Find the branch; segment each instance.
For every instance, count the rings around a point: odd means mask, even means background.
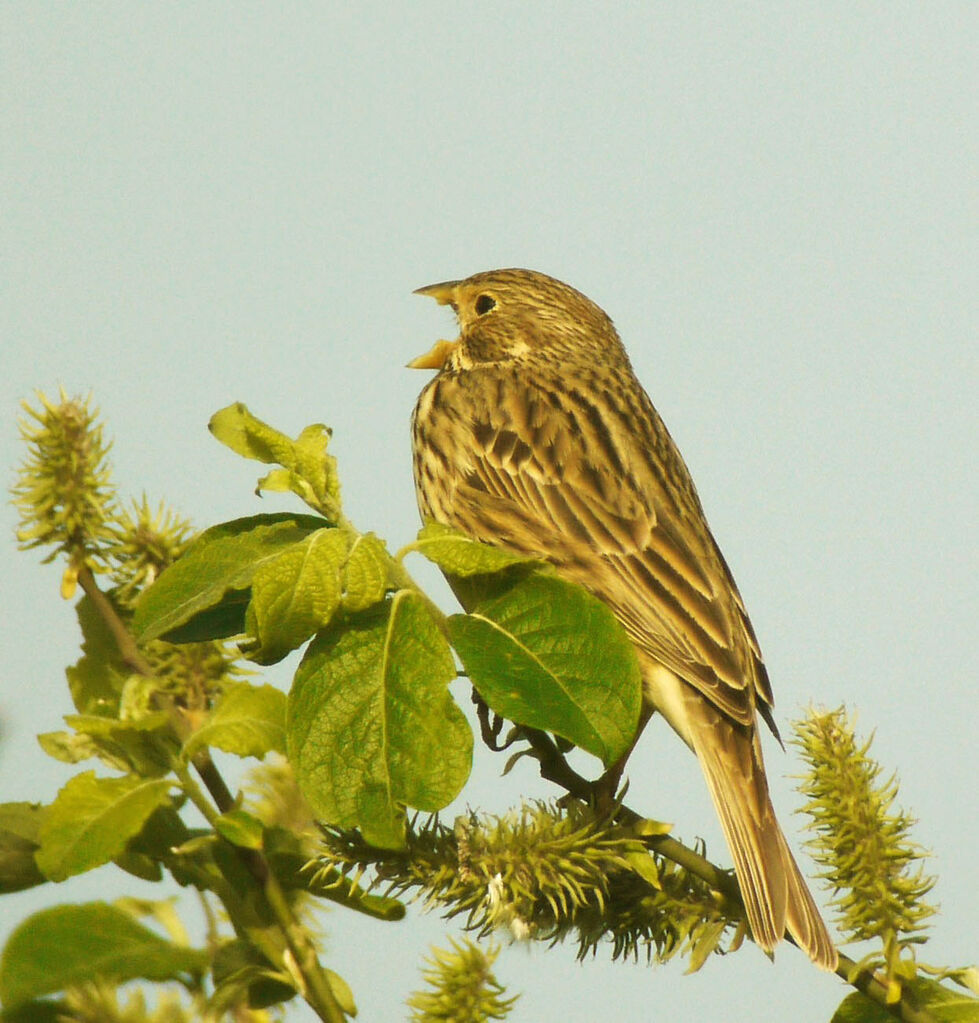
[[[299,922],[266,859],[260,851],[233,846],[238,857],[262,893],[288,949],[292,962],[284,965],[298,981],[304,999],[325,1023],[344,1023],[347,1016],[337,1001],[306,928]],[[78,573],[79,583],[115,639],[123,661],[133,672],[153,678],[152,667],[140,651],[135,640],[112,603],[99,587],[90,568],[83,564]],[[235,799],[206,749],[193,756],[193,764],[220,812],[224,813],[234,807]],[[187,794],[212,826],[217,815],[189,774],[177,770]],[[177,736],[184,742],[189,735],[189,723],[171,703],[167,708]]]
[[[124,664],[137,674],[153,677],[152,667],[139,650],[135,640],[120,617],[114,605],[98,586],[91,568],[82,561],[78,571],[78,582],[88,597],[113,636]]]
[[[670,835],[655,835],[642,837],[643,844],[701,879],[724,897],[724,910],[735,919],[747,919],[737,878],[732,872],[723,870]],[[855,961],[839,952],[839,962],[835,974],[902,1023],[936,1023],[934,1015],[909,1003],[907,991],[903,992],[899,1003],[888,1003],[888,987],[874,971],[865,968],[854,975]],[[538,761],[541,776],[565,789],[573,797],[588,804],[594,799],[595,785],[574,771],[549,735],[533,729],[522,728],[521,732],[529,742]],[[616,804],[612,818],[619,824],[636,824],[645,818],[623,804]],[[784,938],[795,945],[790,935]]]
[[[889,1005],[887,998],[887,986],[873,971],[865,969],[853,976],[852,972],[857,963],[839,951],[839,961],[836,974],[879,1006],[904,1023],[936,1023],[936,1018],[926,1010],[913,1007],[907,1000],[907,994],[902,990],[901,1001]]]
[[[78,572],[78,581],[115,640],[123,663],[135,673],[148,677],[155,676],[152,667],[139,649],[137,643],[111,601],[99,587],[91,570],[87,564],[82,564]],[[234,798],[213,762],[208,750],[203,749],[192,758],[195,768],[221,812],[226,812],[234,806]],[[168,701],[163,708],[169,713],[171,724],[181,742],[185,742],[190,732],[187,721]]]

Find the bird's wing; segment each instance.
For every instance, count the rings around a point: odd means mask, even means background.
[[[651,405],[641,412],[654,417],[655,437],[637,433],[634,418],[610,440],[607,417],[617,412],[603,408],[601,416],[576,401],[574,391],[555,400],[554,391],[536,392],[523,385],[492,402],[465,401],[461,417],[473,434],[460,449],[446,505],[457,525],[473,536],[547,558],[610,605],[640,652],[670,669],[705,695],[724,715],[747,726],[753,723],[756,704],[768,720],[771,697],[763,664],[737,589],[709,531],[684,464]]]

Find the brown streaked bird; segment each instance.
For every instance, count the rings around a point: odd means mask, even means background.
[[[584,586],[611,607],[639,652],[647,713],[658,710],[698,757],[733,858],[754,939],[769,953],[787,931],[817,965],[835,970],[838,955],[775,817],[768,790],[757,727],[758,713],[777,736],[772,714],[773,697],[759,647],[736,585],[709,528],[691,477],[670,435],[637,378],[609,316],[583,294],[551,277],[523,269],[504,269],[417,289],[456,310],[461,331],[457,341],[441,341],[409,366],[440,370],[420,395],[412,420],[415,484],[422,516],[457,528],[482,541],[549,560],[563,576]]]

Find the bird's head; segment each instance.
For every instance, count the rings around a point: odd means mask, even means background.
[[[432,369],[467,369],[474,365],[540,358],[556,361],[569,361],[579,358],[624,358],[622,347],[611,321],[602,309],[575,289],[547,275],[523,269],[504,269],[479,273],[463,280],[442,282],[417,289],[416,294],[426,295],[452,307],[458,318],[461,333],[455,341],[441,340],[428,352],[409,363],[409,368]]]

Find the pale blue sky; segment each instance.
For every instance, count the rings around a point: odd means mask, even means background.
[[[0,25],[3,268],[0,298],[1,465],[19,462],[15,405],[36,387],[93,393],[117,442],[112,456],[122,491],[164,498],[200,525],[279,506],[251,495],[257,471],[214,443],[204,428],[210,413],[236,399],[290,433],[315,420],[333,425],[349,516],[400,547],[418,526],[410,477],[407,419],[425,377],[401,367],[452,329],[451,314],[410,293],[417,286],[500,266],[529,266],[569,281],[609,311],[692,470],[713,527],[741,586],[770,667],[782,729],[808,703],[854,707],[881,760],[902,775],[902,802],[920,818],[917,840],[934,850],[941,909],[925,959],[956,964],[977,959],[975,652],[977,588],[977,179],[979,14],[974,3],[906,4],[463,4],[32,4],[4,4]],[[846,989],[786,946],[773,966],[753,947],[683,977],[683,967],[574,962],[571,948],[507,948],[497,975],[522,997],[512,1023],[677,1018],[749,1021],[760,1017],[826,1021]],[[69,774],[33,741],[70,710],[62,668],[77,657],[73,610],[57,598],[59,571],[15,550],[11,508],[2,514],[4,670],[0,682],[0,799],[50,799]],[[364,1020],[399,1020],[426,947],[447,931],[440,921],[384,926],[339,912],[326,915],[327,963],[352,983]],[[694,761],[663,725],[650,727],[632,763],[631,804],[728,861]],[[500,782],[501,759],[481,755],[469,802],[493,810],[550,791],[525,765]],[[2,900],[0,933],[41,905],[110,895],[111,871]],[[797,845],[793,759],[769,743],[768,764],[780,816]],[[270,676],[287,687],[288,665]]]

